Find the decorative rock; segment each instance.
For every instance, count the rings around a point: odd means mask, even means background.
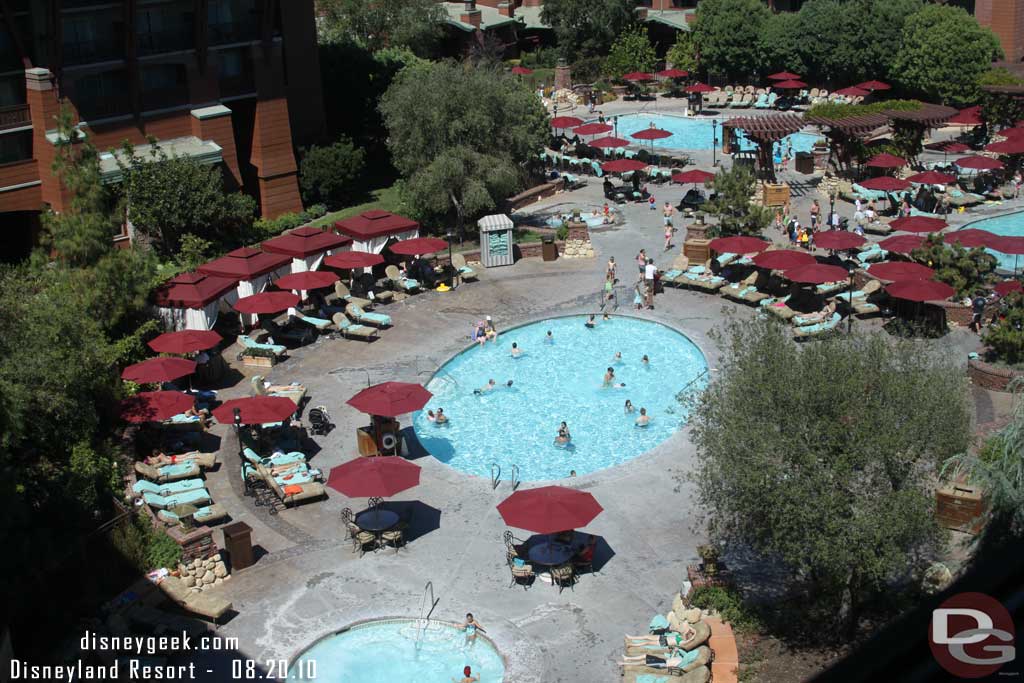
[[[216,578],[213,584],[214,585],[219,585],[223,582],[223,578],[219,577],[217,578]]]
[[[233,577],[229,574],[224,577],[223,576],[223,581],[228,581]]]
[[[222,578],[227,575],[226,567],[222,564],[218,564],[214,569],[213,572],[216,578],[218,579]]]
[[[202,559],[200,558],[196,558],[191,562],[191,566],[194,568],[198,568],[203,565],[202,564]]]
[[[184,585],[188,587],[193,587],[195,584],[195,578],[190,575],[185,575],[183,579]]]
[[[191,591],[195,593],[200,593],[201,591],[201,589],[196,587],[192,587],[194,588],[191,588]]]
[[[184,564],[179,564],[178,567],[179,572],[184,576],[185,575],[189,572],[189,567]]]
[[[199,567],[194,573],[195,577],[200,580],[204,578],[207,573],[208,573],[205,567]]]
[[[212,572],[208,572],[203,576],[202,581],[205,584],[212,584],[216,578]]]

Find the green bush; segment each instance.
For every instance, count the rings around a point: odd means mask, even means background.
[[[1017,365],[1024,362],[1024,296],[1018,292],[1012,292],[1004,300],[1008,307],[1005,315],[995,324],[987,328],[983,338],[984,342],[999,361],[1012,365]]]
[[[585,83],[598,81],[604,72],[605,57],[596,56],[581,59],[575,62],[572,66],[572,71],[573,81],[577,83]]]
[[[556,240],[563,241],[567,239],[569,230],[567,223],[562,223],[558,228],[556,232]]]
[[[116,529],[112,535],[112,544],[139,572],[146,572],[162,567],[173,569],[179,564],[181,556],[181,547],[162,530],[155,529],[149,519],[143,515],[137,515],[129,522]]]
[[[289,213],[283,214],[273,219],[260,218],[254,222],[252,229],[243,241],[247,243],[259,242],[276,236],[287,230],[297,228],[323,216],[327,213],[327,207],[322,204],[314,204],[304,211],[297,213]]]
[[[761,625],[758,619],[743,608],[741,597],[735,590],[717,587],[700,587],[693,589],[689,597],[690,604],[705,610],[716,612],[722,620],[729,623],[738,631],[754,631],[759,629]]]
[[[558,50],[555,48],[547,48],[541,47],[534,51],[522,53],[519,61],[520,65],[529,68],[552,68],[556,66],[559,58]]]
[[[182,551],[181,546],[162,530],[158,530],[151,527],[145,556],[148,565],[152,568],[165,567],[171,569],[175,568],[180,562]]]
[[[337,206],[352,198],[357,181],[363,170],[365,163],[365,151],[355,146],[350,138],[344,136],[329,146],[313,146],[304,150],[300,168],[300,185],[304,203],[318,202]]]
[[[935,279],[954,287],[960,297],[973,297],[974,293],[992,281],[997,263],[997,259],[982,248],[966,249],[958,244],[945,244],[941,235],[932,233],[922,245],[911,253],[912,258],[936,271]]]

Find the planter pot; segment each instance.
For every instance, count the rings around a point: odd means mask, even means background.
[[[264,368],[273,367],[276,363],[276,358],[271,356],[255,356],[243,355],[242,357],[243,365],[251,367],[260,367]]]

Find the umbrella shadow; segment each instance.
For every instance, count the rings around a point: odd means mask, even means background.
[[[406,541],[412,541],[439,529],[440,525],[441,511],[418,500],[406,501],[399,501],[389,500],[381,503],[380,508],[397,513],[401,519],[407,516],[409,526],[403,532]]]
[[[402,435],[406,451],[406,458],[410,460],[416,460],[423,457],[432,456],[445,463],[449,462],[454,458],[455,452],[452,442],[444,436],[445,425],[437,426],[437,435],[418,435],[411,426],[402,429]]]
[[[569,543],[576,553],[583,549],[587,544],[591,535],[595,537],[596,542],[592,565],[594,572],[600,572],[604,567],[616,554],[614,550],[602,536],[584,531],[572,531],[572,538]],[[549,534],[535,534],[528,537],[525,542],[527,552],[536,544],[549,541],[554,537]]]

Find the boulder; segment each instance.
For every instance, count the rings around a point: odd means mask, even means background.
[[[214,569],[213,572],[216,578],[220,579],[227,575],[226,567],[222,564],[218,564]]]
[[[203,584],[212,584],[216,578],[212,572],[207,572],[202,579]]]
[[[187,575],[182,579],[185,586],[189,587],[193,587],[195,584],[195,579],[192,575]]]
[[[207,573],[208,573],[205,567],[200,567],[194,571],[195,578],[200,580],[204,578]]]

